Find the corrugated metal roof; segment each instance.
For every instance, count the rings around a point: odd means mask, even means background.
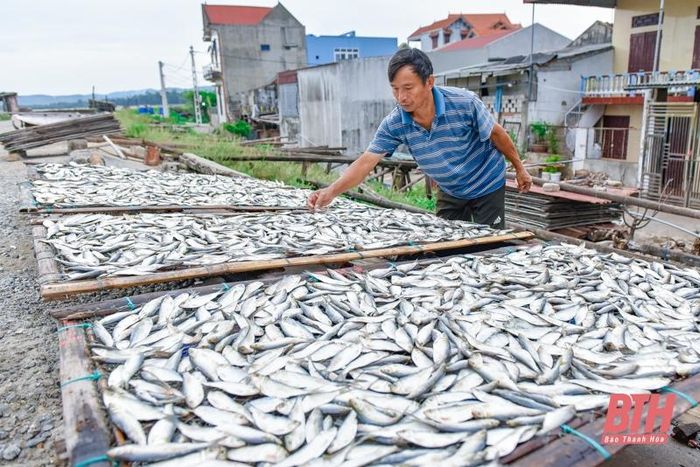
[[[530,64],[530,55],[518,55],[503,60],[483,63],[471,66],[445,71],[435,75],[448,78],[465,77],[486,73],[490,73],[494,75],[503,74],[508,74],[512,72],[529,68]],[[563,49],[558,51],[547,53],[534,53],[532,63],[537,66],[541,66],[546,64],[555,59],[570,59],[577,56],[593,53],[601,53],[613,48],[611,44],[597,44],[593,45],[569,49]]]

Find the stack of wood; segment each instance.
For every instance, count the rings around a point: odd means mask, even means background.
[[[120,131],[119,123],[109,112],[92,116],[81,117],[50,124],[31,127],[0,134],[0,142],[8,152],[22,151],[58,142],[82,138],[93,135],[113,134]]]

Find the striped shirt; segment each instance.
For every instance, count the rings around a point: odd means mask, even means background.
[[[483,103],[473,92],[457,88],[436,86],[432,89],[436,112],[430,131],[417,124],[410,115],[398,106],[382,121],[367,151],[376,154],[391,155],[401,143],[406,145],[422,171],[436,181],[442,190],[453,197],[464,199],[474,199],[496,191],[505,185],[505,158],[492,143],[490,137],[495,121]]]

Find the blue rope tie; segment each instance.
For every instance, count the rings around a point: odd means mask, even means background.
[[[96,381],[101,378],[102,374],[98,371],[95,371],[95,372],[89,375],[84,376],[72,379],[67,381],[63,383],[61,383],[61,387],[64,387],[68,385],[76,382],[85,381]]]
[[[52,212],[52,208],[51,206],[47,206],[46,209],[47,213],[51,213]]]
[[[661,391],[675,394],[683,398],[691,404],[691,407],[694,407],[698,406],[698,401],[697,401],[691,396],[687,394],[673,388],[666,386],[665,386],[661,388]]]
[[[105,462],[111,462],[113,466],[118,466],[118,462],[113,460],[106,455],[95,457],[87,459],[78,463],[76,463],[74,467],[85,467],[96,463]]]
[[[606,460],[611,458],[611,454],[601,445],[597,441],[578,431],[567,424],[563,424],[559,427],[561,427],[562,431],[567,434],[571,434],[578,437],[586,442],[590,445]]]
[[[230,290],[230,288],[225,282],[222,287],[223,291],[225,292],[229,290]]]
[[[131,297],[126,297],[125,299],[130,310],[135,310],[137,307],[132,301],[130,298]]]
[[[58,328],[56,332],[61,332],[68,329],[75,328],[89,329],[93,327],[91,323],[82,323],[78,324],[65,326]]]

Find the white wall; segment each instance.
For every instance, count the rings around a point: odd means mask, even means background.
[[[359,154],[366,149],[381,121],[395,106],[387,76],[388,56],[344,61],[330,65],[298,70],[300,129],[300,145],[310,145],[346,146],[348,154]]]
[[[562,66],[563,62],[549,67],[540,68],[537,74],[537,100],[529,103],[529,121],[544,121],[556,125],[563,125],[565,112],[575,105],[580,99],[579,89],[581,76],[609,73],[612,68],[613,50],[604,52],[573,61],[570,68]]]

